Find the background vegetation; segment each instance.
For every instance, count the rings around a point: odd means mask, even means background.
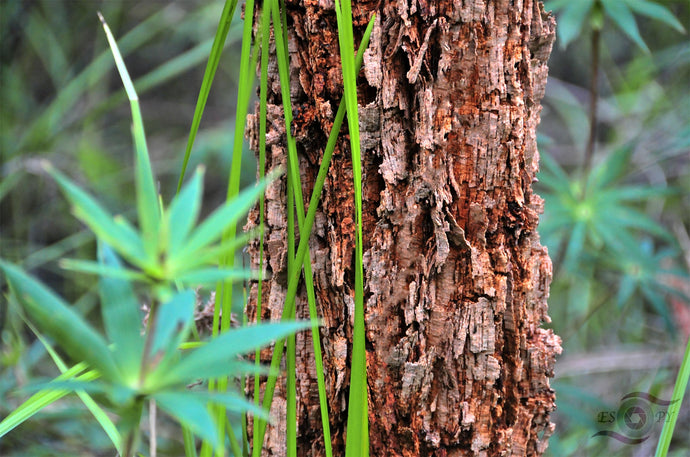
[[[690,331],[690,235],[690,41],[677,25],[690,25],[690,5],[685,0],[663,1],[672,18],[630,9],[631,16],[604,8],[601,3],[550,1],[546,6],[556,9],[560,36],[553,52],[539,138],[543,162],[539,191],[546,201],[541,233],[555,264],[550,307],[553,327],[565,342],[553,385],[558,395],[557,429],[548,452],[555,456],[652,456],[662,426],[652,428],[648,441],[634,447],[592,434],[606,427],[597,422],[600,411],[616,411],[623,394],[640,390],[668,400]],[[37,161],[45,158],[98,195],[115,211],[128,212],[134,200],[133,169],[129,107],[95,11],[101,10],[114,31],[140,97],[152,161],[162,194],[168,198],[174,194],[205,64],[223,2],[0,1],[0,145],[2,152],[0,195],[0,257],[18,263],[73,303],[82,315],[93,319],[98,292],[94,278],[60,269],[57,261],[62,257],[96,258],[94,237],[71,214],[55,183],[41,172]],[[241,22],[234,21],[207,106],[190,165],[206,163],[204,214],[224,200],[231,159]],[[111,455],[111,442],[77,398],[61,400],[2,439],[1,455]],[[0,418],[6,415],[24,399],[15,389],[38,379],[59,373],[43,347],[3,298],[0,309]],[[690,439],[678,431],[690,429],[690,404],[681,408],[671,455],[688,455]],[[159,455],[180,455],[182,446],[174,426],[161,427]],[[598,106],[594,147],[588,146],[591,84],[595,59]],[[257,168],[253,155],[245,150],[243,183],[253,182]],[[593,35],[598,35],[598,59],[592,51]],[[579,10],[567,4],[591,4]]]

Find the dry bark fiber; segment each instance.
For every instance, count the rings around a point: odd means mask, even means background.
[[[354,2],[355,38],[360,36],[373,12],[378,15],[358,84],[364,179],[364,256],[370,439],[371,456],[541,456],[554,427],[548,419],[556,398],[549,384],[561,340],[541,324],[549,321],[546,302],[552,271],[546,249],[540,243],[536,228],[543,201],[531,190],[538,167],[536,132],[547,75],[547,62],[555,36],[555,21],[536,0],[387,0]],[[334,455],[343,455],[354,301],[354,209],[350,150],[345,126],[332,162],[310,242],[318,306],[324,325],[321,330]],[[304,195],[309,196],[342,92],[336,21],[332,0],[287,0],[291,64],[291,97],[299,112],[291,129],[298,142]],[[278,181],[268,190],[266,208],[265,267],[271,278],[264,286],[262,319],[279,319],[286,291],[286,208],[285,181]],[[305,333],[297,337],[298,456],[324,456],[311,337]],[[277,68],[272,60],[269,90],[267,170],[286,165],[285,134]],[[263,455],[284,455],[285,390],[279,388],[271,411],[279,422],[268,430]],[[254,115],[247,132],[252,148],[258,151],[258,119]],[[297,300],[298,317],[309,317],[302,285]],[[249,247],[254,267],[258,267],[258,243]],[[247,311],[255,319],[256,284]],[[254,209],[248,226],[258,224],[258,209]]]

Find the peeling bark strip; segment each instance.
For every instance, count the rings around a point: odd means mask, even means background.
[[[556,398],[548,383],[559,348],[559,338],[539,325],[549,321],[546,302],[552,265],[536,231],[542,200],[531,191],[538,165],[536,132],[547,73],[546,63],[554,40],[555,23],[536,0],[387,0],[354,2],[356,34],[361,34],[373,11],[378,14],[359,84],[364,180],[365,286],[371,456],[540,456],[554,427],[548,420]],[[322,337],[334,453],[343,456],[354,301],[354,210],[350,150],[344,133],[334,156],[310,243],[319,311],[323,319]],[[300,110],[290,130],[298,139],[304,193],[309,196],[342,90],[335,12],[331,0],[287,0],[293,105]],[[272,278],[264,287],[262,319],[279,319],[286,290],[286,201],[284,180],[268,190],[266,208],[265,266]],[[322,456],[323,444],[311,338],[303,333],[297,337],[299,456]],[[286,164],[286,151],[277,68],[273,61],[269,84],[267,170]],[[284,455],[285,392],[278,389],[271,413],[279,422],[268,431],[263,455]],[[254,115],[247,132],[253,149],[258,150],[258,118]],[[298,317],[307,318],[306,294],[297,298]],[[250,247],[254,267],[258,267],[258,243]],[[256,313],[256,285],[247,312]],[[250,215],[249,227],[258,223],[257,209]]]

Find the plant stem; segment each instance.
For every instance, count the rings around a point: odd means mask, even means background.
[[[590,126],[588,139],[586,147],[583,165],[583,175],[587,175],[591,167],[592,160],[595,150],[595,146],[597,127],[597,116],[598,86],[600,35],[600,31],[597,27],[592,30],[591,42],[592,52],[590,91],[589,89],[590,98],[589,121]]]
[[[150,430],[149,451],[150,457],[157,457],[157,437],[156,414],[157,412],[155,400],[152,397],[149,401],[149,426]]]

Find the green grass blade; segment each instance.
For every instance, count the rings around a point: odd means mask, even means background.
[[[664,422],[661,435],[656,450],[655,457],[666,457],[668,452],[680,409],[687,389],[688,381],[690,378],[690,339],[688,339],[684,355],[678,375],[674,387],[672,396],[673,406],[675,413],[670,415]]]
[[[345,114],[345,101],[341,100],[326,147],[312,193],[308,211],[304,224],[301,228],[300,242],[298,246],[295,263],[300,266],[304,261],[307,251],[309,237],[315,218],[316,212],[323,187]],[[315,351],[315,359],[317,366],[317,378],[326,451],[332,455],[327,404],[319,333],[318,331],[312,331]],[[281,319],[285,320],[293,312],[300,270],[296,269],[289,278],[285,304]],[[364,51],[368,45],[375,18],[372,17],[364,35],[357,54],[357,71],[361,68]],[[269,411],[274,393],[277,379],[275,376],[269,376],[266,385],[263,404],[265,409]],[[275,346],[272,358],[271,366],[274,371],[279,366],[282,356],[283,342],[278,341]],[[262,427],[260,435],[262,443],[266,427],[259,423],[254,427]],[[310,317],[314,322],[316,314],[316,308],[312,309],[310,304]]]
[[[122,377],[111,352],[103,338],[76,312],[59,297],[39,282],[31,278],[18,268],[0,259],[0,268],[5,272],[7,280],[16,296],[31,319],[42,332],[59,342],[62,348],[72,357],[77,360],[83,360],[96,369],[109,381],[121,381]]]
[[[220,59],[237,4],[237,0],[226,0],[221,14],[202,82],[196,106],[188,139],[177,189],[178,194],[180,192],[191,153],[205,107]]]
[[[335,0],[342,70],[352,158],[356,216],[355,273],[355,309],[353,335],[352,360],[349,397],[346,445],[346,456],[368,456],[368,400],[366,374],[365,326],[363,296],[363,245],[362,222],[362,181],[356,74],[354,58],[352,51],[354,49],[351,4],[350,0]]]
[[[234,282],[241,280],[256,279],[257,273],[247,269],[233,268],[209,268],[195,270],[178,275],[176,279],[181,284],[189,286],[214,284],[219,281]]]
[[[114,356],[122,372],[133,379],[138,379],[140,364],[144,343],[140,330],[142,319],[139,309],[140,305],[134,293],[130,281],[107,276],[102,276],[99,281],[99,288],[103,323],[110,342],[115,345]],[[122,270],[122,264],[110,247],[106,244],[98,242],[98,255],[100,264]]]
[[[607,14],[631,40],[635,42],[641,49],[647,53],[651,53],[641,36],[634,17],[627,3],[619,0],[606,0],[601,2],[602,5]]]
[[[102,15],[98,13],[104,29],[116,63],[117,68],[130,101],[133,123],[132,129],[135,145],[136,156],[135,179],[137,190],[137,205],[139,221],[144,238],[144,246],[150,258],[155,258],[157,254],[157,240],[160,222],[160,208],[148,151],[141,112],[137,94],[115,40],[109,28]]]
[[[18,407],[0,422],[0,438],[5,435],[40,411],[44,408],[72,392],[65,390],[51,390],[36,393]],[[56,378],[56,381],[65,380],[75,378],[79,381],[91,381],[96,379],[100,376],[97,372],[93,370],[78,376],[77,375],[89,366],[85,363],[79,363],[68,370]]]

